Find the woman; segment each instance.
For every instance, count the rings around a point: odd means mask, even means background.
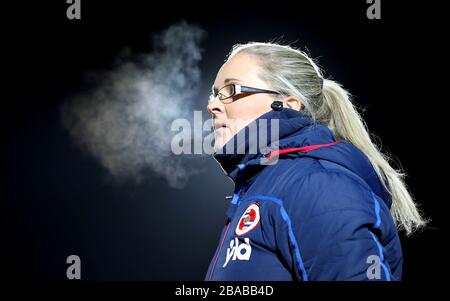
[[[228,218],[206,276],[206,280],[400,280],[402,272],[402,252],[397,229],[403,229],[409,234],[425,224],[403,181],[404,175],[394,169],[372,141],[363,121],[349,98],[349,94],[336,82],[323,78],[317,65],[302,51],[278,43],[252,43],[235,45],[217,75],[207,110],[213,115],[215,135],[214,156],[228,176],[234,181],[235,191],[227,212]],[[257,135],[250,135],[252,128],[257,130]],[[260,145],[261,140],[266,140],[265,147]],[[273,140],[274,127],[278,133]]]

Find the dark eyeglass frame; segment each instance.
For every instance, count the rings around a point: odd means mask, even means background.
[[[237,95],[244,94],[264,93],[275,94],[280,95],[280,93],[275,91],[257,88],[235,84],[228,84],[219,89],[215,94],[214,90],[210,96],[209,101],[210,102],[211,102],[216,98],[218,98],[222,103],[227,104],[231,103],[234,101],[232,98]],[[232,95],[223,98],[217,97],[220,95],[220,91],[229,86],[233,86]],[[227,100],[229,99],[230,101]]]

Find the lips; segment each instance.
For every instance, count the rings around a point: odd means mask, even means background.
[[[215,120],[214,123],[214,130],[217,130],[222,129],[227,127],[226,124],[226,122],[225,121],[221,121]]]

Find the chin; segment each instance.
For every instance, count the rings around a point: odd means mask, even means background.
[[[216,152],[224,147],[224,145],[228,142],[230,137],[227,136],[229,135],[217,135],[215,136],[214,151]]]
[[[216,152],[222,149],[225,144],[226,143],[220,142],[215,142],[214,147],[214,151]]]

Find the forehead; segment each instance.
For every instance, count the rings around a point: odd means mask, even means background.
[[[246,83],[247,84],[256,84],[261,83],[257,75],[259,68],[257,59],[253,56],[241,53],[234,56],[224,63],[221,67],[218,72],[214,83],[213,88],[219,88],[223,86],[227,78],[234,78]]]

